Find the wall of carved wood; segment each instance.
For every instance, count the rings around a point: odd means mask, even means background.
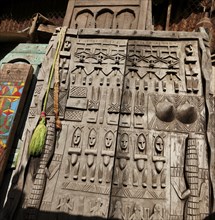
[[[209,88],[211,73],[210,54],[207,45],[207,35],[203,33],[197,33],[149,32],[136,32],[137,37],[132,37],[132,31],[118,32],[118,37],[111,31],[106,31],[95,35],[95,31],[83,30],[82,34],[77,36],[76,30],[68,29],[64,41],[64,45],[60,53],[59,71],[60,75],[59,112],[62,124],[62,129],[59,133],[55,129],[53,106],[53,85],[50,91],[46,110],[48,131],[44,151],[39,158],[29,158],[27,151],[32,132],[38,121],[49,74],[57,41],[56,33],[49,44],[47,54],[40,71],[23,138],[23,152],[15,175],[19,177],[13,183],[5,208],[4,214],[11,216],[16,212],[14,219],[43,219],[46,213],[54,213],[52,219],[66,219],[62,212],[72,216],[88,216],[118,219],[152,219],[174,220],[189,219],[203,219],[213,210],[213,200],[211,192],[214,188],[214,166],[212,162],[214,158],[214,98]],[[26,180],[21,169],[29,162]],[[18,188],[22,193],[17,194]]]

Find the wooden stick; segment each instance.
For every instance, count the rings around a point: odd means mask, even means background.
[[[172,4],[172,0],[169,0],[169,2],[167,12],[166,26],[165,29],[167,32],[169,29],[169,27],[171,15]]]

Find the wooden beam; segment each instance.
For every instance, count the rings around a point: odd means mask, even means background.
[[[99,0],[95,1],[89,0],[76,0],[75,5],[76,6],[80,7],[89,6],[87,7],[91,6],[95,7],[96,6],[138,6],[139,4],[139,0]],[[142,0],[140,1],[144,1],[146,0]]]
[[[169,0],[169,2],[167,10],[166,26],[165,29],[167,32],[169,29],[171,15],[172,5],[172,0]]]
[[[146,21],[146,30],[153,30],[154,28],[153,29],[152,18],[152,0],[148,0],[148,7]]]
[[[29,39],[28,33],[24,33],[10,32],[0,32],[0,42],[15,42],[19,43],[23,42],[27,42]]]
[[[70,27],[72,17],[74,9],[75,3],[76,0],[69,0],[67,7],[66,13],[64,18],[63,25],[63,26]]]
[[[140,4],[139,15],[138,26],[138,30],[145,30],[146,28],[146,21],[148,6],[148,0],[140,0]]]
[[[56,28],[58,27],[53,25],[48,25],[40,24],[38,28],[37,27],[37,31],[44,32],[52,34],[54,33]]]
[[[70,29],[70,36],[72,36],[76,37],[78,33],[79,38],[80,37],[94,37],[94,38],[98,37],[102,37],[122,39],[126,38],[127,39],[149,39],[147,38],[159,39],[161,38],[165,40],[176,39],[181,39],[179,40],[188,39],[189,37],[190,41],[192,39],[198,40],[199,38],[203,38],[203,40],[209,42],[209,38],[207,34],[208,33],[196,32],[184,32],[164,31],[159,31],[139,30],[128,30],[120,29],[122,30],[116,29],[95,29],[86,28],[82,29],[78,29],[80,30],[74,29]]]

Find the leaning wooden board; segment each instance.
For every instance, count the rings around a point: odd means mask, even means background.
[[[4,64],[2,69],[0,72],[0,186],[2,181],[4,172],[6,167],[9,155],[12,148],[13,143],[16,132],[17,127],[19,122],[27,95],[30,84],[32,78],[33,68],[30,64],[20,63],[15,64]]]

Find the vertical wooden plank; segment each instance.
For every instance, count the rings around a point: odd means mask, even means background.
[[[153,30],[154,28],[153,29],[152,18],[152,0],[149,0],[148,3],[148,9],[146,21],[146,30]]]
[[[1,184],[4,172],[12,146],[19,120],[21,116],[22,109],[23,109],[28,90],[32,76],[33,70],[32,66],[28,64],[5,64],[0,74],[0,186]]]
[[[66,14],[64,18],[63,25],[64,26],[65,26],[69,27],[70,25],[73,13],[75,4],[75,0],[69,0],[67,7]]]
[[[172,4],[172,0],[169,0],[169,2],[167,10],[166,26],[165,29],[167,32],[169,29],[169,27],[171,15]]]
[[[141,30],[145,30],[146,23],[146,19],[148,7],[148,0],[143,0],[145,1],[140,0],[140,10],[139,14],[138,29]]]

